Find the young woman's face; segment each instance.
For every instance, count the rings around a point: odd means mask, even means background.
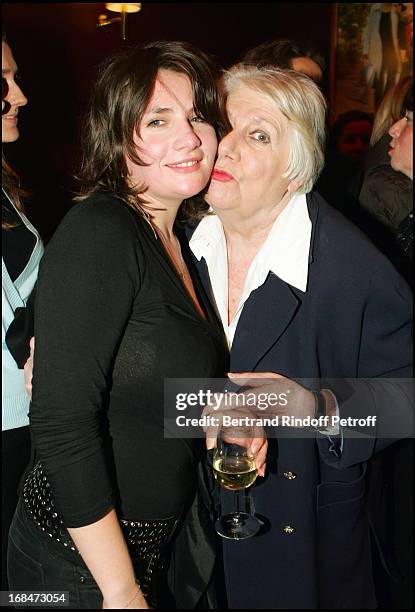
[[[144,114],[135,138],[138,156],[147,166],[139,166],[127,159],[131,182],[148,187],[144,195],[146,201],[166,204],[179,202],[200,192],[206,185],[209,180],[215,159],[217,148],[217,140],[214,128],[195,112],[191,82],[184,74],[162,69],[158,74],[153,95]]]
[[[7,82],[8,91],[5,100],[10,106],[6,114],[2,115],[2,142],[13,142],[17,140],[19,136],[17,115],[20,107],[27,104],[27,100],[20,88],[17,84],[15,80],[17,69],[11,50],[7,43],[2,42],[2,76]]]

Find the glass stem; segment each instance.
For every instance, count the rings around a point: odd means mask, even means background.
[[[241,491],[235,491],[234,495],[235,497],[234,505],[235,509],[235,511],[239,516],[240,510],[240,495]]]
[[[252,500],[250,493],[250,489],[248,488],[244,490],[245,498],[245,505],[246,511],[250,516],[254,516]]]

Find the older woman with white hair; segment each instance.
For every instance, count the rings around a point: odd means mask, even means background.
[[[223,78],[230,129],[219,145],[218,155],[206,199],[214,211],[201,220],[189,241],[200,273],[216,305],[231,349],[231,381],[252,389],[289,391],[288,406],[275,408],[273,413],[302,417],[347,415],[348,405],[341,388],[324,385],[322,380],[410,376],[411,351],[410,290],[384,256],[351,224],[312,190],[323,164],[323,145],[325,138],[325,101],[317,86],[306,76],[290,71],[236,65]],[[376,608],[371,561],[371,542],[364,502],[366,463],[374,453],[391,442],[371,436],[350,439],[346,431],[322,430],[307,438],[301,435],[269,439],[268,474],[251,489],[257,515],[264,517],[264,528],[257,536],[237,542],[224,539],[224,564],[229,608]],[[394,399],[385,384],[384,394],[364,393],[366,414],[378,414]],[[222,494],[223,511],[229,500]]]

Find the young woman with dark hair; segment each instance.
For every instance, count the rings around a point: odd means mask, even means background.
[[[228,354],[223,332],[188,263],[188,246],[174,226],[178,211],[189,206],[188,201],[206,188],[215,159],[221,118],[214,69],[206,56],[185,43],[158,42],[125,51],[105,63],[98,76],[84,130],[84,159],[80,174],[79,201],[64,219],[47,248],[40,269],[35,308],[35,347],[32,402],[29,414],[35,452],[34,465],[26,481],[10,534],[9,573],[11,589],[69,591],[69,608],[140,608],[184,605],[167,587],[165,567],[169,558],[169,544],[178,532],[183,515],[195,499],[196,473],[202,448],[198,440],[164,439],[163,414],[163,379],[219,377],[226,371]],[[188,585],[196,606],[210,578],[212,567],[203,562],[199,568],[198,583],[193,589],[190,560],[180,571],[179,581]],[[204,555],[209,545],[204,541],[201,546]]]

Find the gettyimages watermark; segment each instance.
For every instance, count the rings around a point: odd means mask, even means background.
[[[241,429],[264,427],[268,437],[291,437],[302,438],[315,437],[317,432],[330,435],[337,435],[341,432],[342,437],[401,438],[414,437],[414,379],[297,379],[290,381],[284,378],[262,378],[245,380],[237,385],[227,379],[165,379],[164,396],[165,438],[204,438],[207,430],[222,427]],[[327,412],[316,417],[311,392],[324,389],[323,397],[328,399]]]
[[[316,429],[334,429],[338,427],[375,427],[377,416],[369,416],[365,418],[355,418],[351,417],[343,418],[339,416],[323,416],[316,418],[309,416],[302,418],[285,415],[285,416],[264,417],[232,416],[233,415],[220,414],[220,416],[202,416],[198,418],[191,418],[183,416],[177,417],[176,422],[177,426],[182,428],[189,427],[218,427],[222,425],[226,427],[237,427],[241,428],[246,427],[276,427],[305,428],[312,427]]]

